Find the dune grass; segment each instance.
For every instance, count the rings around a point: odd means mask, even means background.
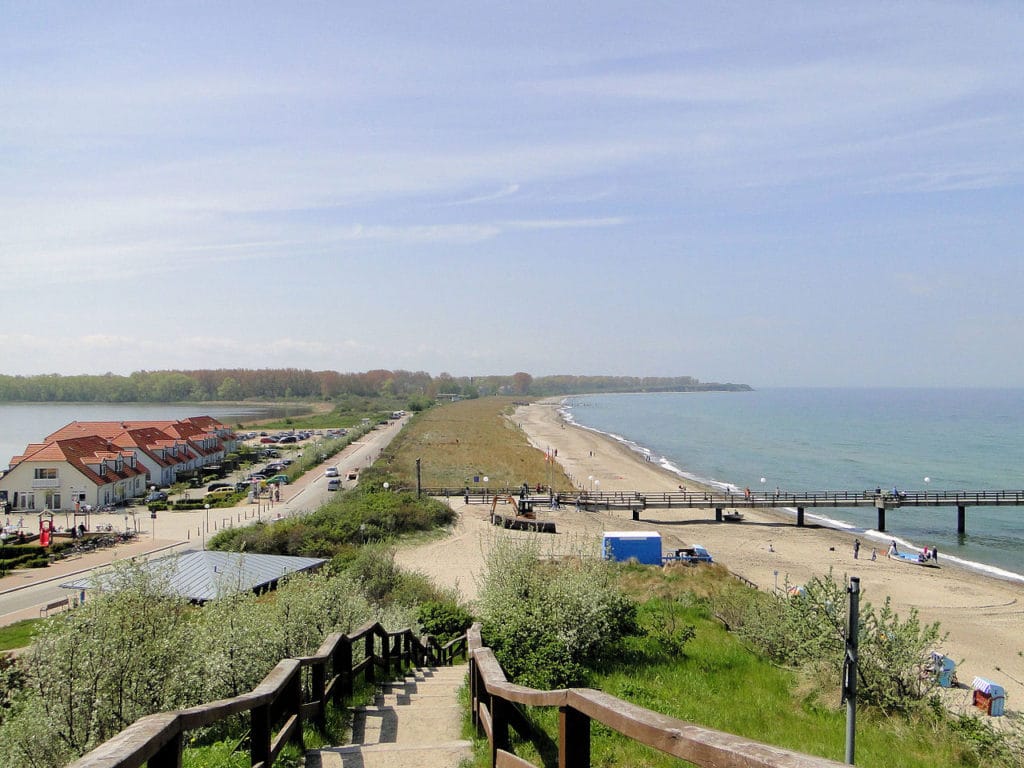
[[[545,462],[543,452],[530,446],[525,435],[509,417],[517,399],[509,397],[487,397],[436,406],[417,415],[391,444],[378,464],[387,470],[399,485],[412,488],[416,482],[416,458],[421,459],[422,486],[460,489],[467,486],[472,490],[516,489],[525,482],[531,486],[551,484],[557,491],[571,491],[573,487],[558,465]]]
[[[838,695],[829,701],[802,691],[803,682],[796,672],[775,666],[748,650],[715,619],[700,601],[688,605],[674,598],[652,597],[641,604],[639,622],[649,630],[662,624],[666,612],[673,612],[676,620],[695,626],[696,634],[679,655],[664,652],[655,630],[631,641],[629,650],[620,661],[594,673],[588,685],[671,717],[799,752],[843,762],[845,745],[845,709],[839,705]],[[976,766],[983,763],[968,741],[941,726],[939,719],[923,715],[916,718],[886,717],[861,710],[858,715],[856,764],[865,768],[933,768],[937,766]],[[601,766],[678,766],[686,763],[626,738],[601,724],[592,723],[591,764]],[[527,713],[536,728],[545,735],[540,740],[524,740],[513,734],[515,753],[539,766],[555,764],[559,714],[555,708],[532,708]],[[473,765],[485,765],[486,749],[479,741]],[[1007,765],[998,760],[987,765]]]

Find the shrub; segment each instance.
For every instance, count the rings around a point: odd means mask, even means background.
[[[545,688],[575,685],[585,681],[588,668],[621,651],[624,637],[637,631],[636,605],[622,594],[615,584],[615,573],[610,565],[592,558],[580,559],[559,563],[541,564],[539,546],[534,542],[515,542],[505,539],[496,543],[488,559],[486,570],[481,580],[480,611],[484,635],[510,678],[522,684]]]
[[[789,596],[787,591],[769,595],[753,592],[739,627],[742,636],[777,662],[797,667],[822,666],[837,684],[840,677],[844,658],[847,606],[846,587],[830,573],[825,577],[817,577],[808,582],[803,595]],[[887,712],[912,710],[931,693],[935,685],[934,677],[921,673],[930,659],[930,651],[944,639],[938,624],[922,625],[914,608],[904,620],[894,613],[888,597],[879,611],[863,599],[860,605],[858,697],[862,703],[876,706]]]
[[[453,600],[425,602],[419,606],[417,617],[418,621],[424,632],[431,635],[442,645],[463,634],[472,625],[473,615]]]

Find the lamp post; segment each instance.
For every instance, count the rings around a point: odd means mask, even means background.
[[[206,519],[205,523],[205,527],[203,537],[202,547],[205,551],[205,540],[209,527],[209,511],[210,507],[209,503],[204,505]]]
[[[596,479],[594,481],[594,486],[595,494],[599,493],[600,491],[600,481]]]
[[[927,488],[929,483],[930,485],[931,477],[927,476],[923,478],[925,485],[926,483],[925,490],[925,495],[927,498]]]
[[[489,477],[484,475],[483,480],[485,484],[485,501],[489,496]]]
[[[389,489],[390,486],[388,481],[384,481],[382,485],[384,491],[387,492]]]
[[[588,478],[588,483],[589,485],[588,490],[591,491],[593,490],[593,485],[594,479],[593,475],[589,475]]]
[[[762,496],[766,499],[767,499],[767,495],[765,489],[766,477],[762,476],[761,478],[760,476],[760,481],[762,489]]]

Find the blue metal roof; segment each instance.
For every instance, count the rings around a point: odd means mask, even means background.
[[[315,570],[325,563],[326,559],[203,550],[172,555],[143,563],[142,568],[156,572],[166,580],[172,593],[193,601],[204,602],[224,595],[263,588],[291,573]],[[102,574],[97,577],[90,576],[62,584],[62,588],[82,590],[104,585]]]

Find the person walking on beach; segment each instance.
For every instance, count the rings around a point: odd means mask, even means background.
[[[859,559],[859,555],[860,545],[859,539],[855,539],[853,547],[853,553],[854,559]]]

